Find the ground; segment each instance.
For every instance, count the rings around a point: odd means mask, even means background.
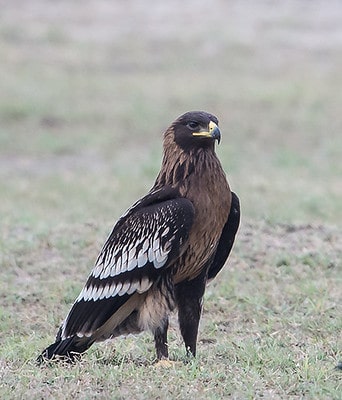
[[[0,26],[0,212],[0,398],[95,398],[180,399],[193,398],[340,399],[342,390],[341,353],[342,306],[342,235],[341,93],[342,45],[341,4],[336,1],[295,2],[288,0],[272,6],[270,2],[194,1],[157,2],[88,0],[81,2],[34,0],[28,3],[17,0],[1,3]],[[54,365],[43,368],[37,367],[34,360],[41,350],[53,341],[56,330],[79,292],[106,237],[118,216],[150,188],[160,166],[162,132],[179,114],[192,109],[203,109],[218,115],[223,139],[217,150],[233,190],[239,194],[242,206],[242,222],[232,256],[223,272],[207,287],[196,360],[187,360],[174,316],[170,333],[171,366],[155,367],[152,335],[122,338],[94,346],[77,365]]]

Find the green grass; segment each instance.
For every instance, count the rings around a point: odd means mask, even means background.
[[[333,259],[332,248],[336,248],[336,255],[341,254],[341,245],[338,240],[339,231],[311,227],[275,226],[254,223],[243,227],[230,266],[208,287],[200,332],[198,359],[187,362],[176,323],[173,319],[170,335],[170,353],[175,365],[168,369],[158,368],[154,363],[154,351],[152,337],[148,334],[125,338],[95,346],[84,356],[82,362],[73,366],[56,364],[40,368],[33,362],[39,350],[49,343],[62,317],[77,294],[82,280],[88,270],[87,263],[94,253],[94,243],[99,235],[92,236],[99,228],[85,225],[55,231],[38,239],[33,237],[27,247],[15,244],[17,251],[12,254],[12,265],[6,276],[7,288],[1,288],[6,295],[3,299],[3,312],[0,318],[2,328],[0,357],[3,374],[1,393],[4,398],[16,398],[41,396],[55,398],[122,398],[126,396],[133,398],[181,398],[194,397],[225,398],[230,395],[236,398],[253,398],[261,396],[272,398],[339,398],[341,389],[341,372],[335,369],[340,356],[341,340],[339,333],[341,329],[341,259]],[[74,242],[67,241],[66,237],[73,237],[73,233],[78,235]],[[1,267],[8,267],[10,254]],[[34,282],[44,281],[44,287]],[[37,254],[44,258],[38,261]]]
[[[334,368],[342,358],[341,237],[342,109],[341,79],[340,21],[341,6],[315,2],[315,12],[303,12],[300,4],[284,2],[277,9],[262,1],[251,4],[164,3],[147,5],[85,1],[81,10],[77,3],[57,4],[35,0],[30,5],[7,2],[0,15],[0,161],[0,398],[158,399],[217,398],[250,399],[341,399],[341,371]],[[231,184],[241,199],[243,219],[230,264],[207,289],[196,360],[186,360],[175,317],[170,330],[170,353],[175,365],[165,369],[155,366],[153,342],[149,334],[119,339],[95,346],[75,366],[55,364],[39,369],[34,361],[39,352],[52,341],[58,327],[79,292],[108,233],[118,216],[151,187],[160,165],[162,132],[177,115],[192,109],[205,109],[219,116],[223,138],[217,151]]]

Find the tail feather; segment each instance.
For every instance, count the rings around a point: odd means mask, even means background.
[[[60,358],[66,361],[73,362],[79,358],[80,354],[85,352],[93,343],[92,338],[79,337],[75,335],[69,338],[62,340],[58,340],[45,349],[37,359],[38,364],[39,363],[56,358]]]

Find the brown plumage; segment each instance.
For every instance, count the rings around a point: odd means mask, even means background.
[[[164,137],[164,153],[161,169],[150,192],[130,208],[119,220],[108,238],[84,287],[58,332],[55,342],[44,351],[38,360],[53,358],[57,355],[73,359],[76,354],[84,352],[95,342],[121,335],[149,330],[153,332],[158,360],[168,356],[167,335],[169,313],[177,308],[181,333],[188,353],[195,355],[198,328],[201,312],[203,295],[207,281],[215,277],[223,266],[232,248],[240,218],[239,201],[236,195],[231,192],[221,165],[214,151],[215,140],[221,140],[216,116],[203,112],[189,112],[178,118],[166,131]]]

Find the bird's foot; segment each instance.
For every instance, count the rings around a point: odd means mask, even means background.
[[[157,361],[155,365],[153,365],[157,368],[173,368],[180,365],[181,363],[177,361],[173,361],[167,358],[163,358],[163,359]]]

